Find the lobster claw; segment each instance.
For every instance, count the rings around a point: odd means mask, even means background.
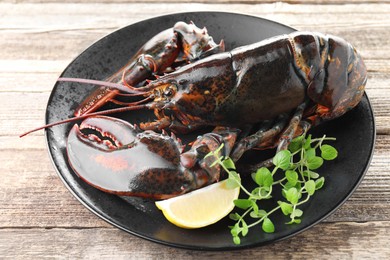
[[[182,154],[183,147],[180,141],[174,136],[170,136],[165,133],[159,134],[152,131],[141,131],[136,127],[122,120],[103,116],[86,118],[80,126],[76,125],[70,131],[67,142],[67,150],[70,165],[78,176],[92,186],[106,192],[119,195],[142,197],[146,198],[163,199],[179,195],[219,180],[219,165],[211,166],[214,158],[204,158],[204,155],[213,149],[219,147],[221,143],[231,139],[231,134],[227,133],[223,136],[216,133],[207,134],[199,138],[187,153]]]
[[[190,150],[186,152],[181,155],[181,164],[185,167],[191,169],[198,167],[202,168],[202,171],[207,173],[207,175],[197,176],[198,183],[203,176],[203,185],[209,184],[219,180],[220,176],[220,169],[219,165],[214,165],[215,160],[218,159],[215,157],[228,157],[235,143],[240,130],[236,128],[222,127],[216,127],[211,133],[207,133],[198,137],[193,143]],[[219,150],[219,152],[213,156],[206,156],[209,152]],[[223,143],[223,149],[218,149]]]
[[[191,183],[191,178],[184,178],[179,186],[166,185],[173,176],[180,174],[180,155],[182,147],[179,141],[166,135],[157,134],[151,131],[141,132],[136,127],[122,120],[103,116],[86,118],[80,126],[76,125],[70,131],[67,142],[67,149],[69,161],[76,174],[87,183],[103,191],[115,194],[146,197],[163,197],[167,194],[174,194],[182,192],[182,189]]]
[[[182,45],[183,51],[187,57],[191,61],[196,60],[218,53],[225,51],[225,47],[223,39],[219,44],[215,43],[213,39],[208,33],[206,28],[200,29],[192,22],[188,24],[184,22],[178,22],[173,26],[174,31],[180,35],[182,41]]]

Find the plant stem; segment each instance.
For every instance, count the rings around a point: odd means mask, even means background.
[[[263,221],[264,221],[264,219],[268,217],[270,215],[282,207],[280,205],[276,207],[267,213],[267,214],[257,221],[253,223],[248,225],[248,228],[250,228],[257,225]]]

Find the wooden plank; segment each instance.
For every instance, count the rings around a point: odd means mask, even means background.
[[[243,3],[247,4],[268,3],[279,4],[282,2],[296,5],[304,3],[300,0],[285,0],[281,1],[275,0],[216,0],[197,0],[197,3],[207,3],[211,4],[215,3],[232,4],[243,4]],[[347,4],[373,3],[379,3],[377,2],[385,3],[389,3],[389,0],[381,0],[379,1],[373,0],[314,0],[307,0],[303,2],[307,4],[322,5]],[[106,3],[110,4],[127,3],[139,3],[139,0],[96,0],[92,1],[86,0],[74,0],[72,1],[67,1],[67,3],[98,3],[102,4]],[[11,0],[3,0],[3,2],[8,3],[40,3],[38,4],[45,3],[62,2],[57,0],[17,0],[19,1]],[[193,3],[193,1],[187,0],[180,0],[182,1],[174,0],[145,0],[141,2],[146,4],[159,3]]]
[[[50,161],[49,156],[46,150],[41,146],[39,150],[31,149],[21,152],[14,150],[1,150],[0,169],[4,178],[0,185],[0,199],[1,203],[0,212],[0,218],[3,222],[0,227],[54,227],[58,226],[67,227],[77,226],[84,227],[106,227],[110,225],[95,216],[88,210],[78,202],[66,188],[56,173]]]
[[[172,248],[146,241],[113,228],[85,229],[60,229],[56,228],[50,229],[0,229],[0,255],[12,258],[23,259],[27,257],[52,258],[72,258],[125,259],[169,259],[173,256],[178,259],[200,259],[214,257],[218,259],[253,259],[257,258],[262,259],[388,259],[390,255],[390,250],[388,246],[388,233],[390,229],[390,221],[382,222],[356,223],[327,223],[320,224],[290,239],[262,247],[236,251],[213,252],[188,250]]]
[[[29,77],[34,77],[38,74],[45,73],[57,73],[59,77],[59,75],[66,67],[70,63],[71,59],[67,60],[32,60],[18,59],[15,56],[11,59],[7,60],[0,60],[0,67],[1,73],[6,73],[10,74],[19,73],[19,74],[26,73],[31,73]],[[19,75],[19,80],[17,81],[20,85],[24,85],[23,79],[24,79],[23,75]]]
[[[4,19],[0,21],[0,27],[4,41],[0,42],[0,52],[2,59],[72,59],[88,46],[105,35],[119,28],[146,18],[158,16],[167,13],[174,9],[178,12],[189,11],[188,4],[153,4],[153,7],[141,4],[98,5],[91,10],[88,4],[55,4],[33,4],[20,6],[7,4],[1,4],[1,10],[7,10],[4,14]],[[266,5],[197,5],[197,10],[203,11],[212,10],[241,12],[266,18],[290,25],[301,30],[313,30],[342,36],[358,47],[366,58],[389,59],[389,45],[382,43],[386,42],[387,29],[390,25],[390,19],[388,14],[390,5],[373,4],[342,6],[292,5],[281,3]],[[128,10],[128,12],[122,12],[118,16],[118,10]],[[44,10],[51,9],[49,14]],[[99,13],[98,18],[93,14]],[[374,15],[376,19],[369,19]],[[87,15],[89,19],[85,19]]]
[[[44,123],[45,112],[46,108],[46,104],[50,94],[49,92],[39,93],[22,93],[8,92],[4,92],[0,94],[0,102],[2,105],[0,108],[0,120],[2,123],[0,136],[9,135],[17,136],[26,129],[31,129],[41,125]],[[38,134],[42,135],[42,131]],[[19,102],[15,102],[16,99]]]
[[[43,67],[38,65],[38,68],[32,65],[34,61],[30,60],[31,61],[18,62],[18,64],[14,64],[14,69],[8,72],[4,70],[0,69],[0,92],[19,92],[17,93],[25,92],[35,92],[33,93],[45,92],[50,93],[53,88],[55,83],[61,72],[65,68],[68,63],[67,61],[63,62],[57,60],[55,66],[49,66],[54,64],[50,63],[40,62],[38,64],[45,64],[45,68],[43,72]],[[49,72],[54,69],[53,67],[58,69],[58,71]],[[24,65],[24,69],[20,68]],[[35,66],[38,62],[35,61]],[[4,68],[7,67],[4,63]],[[36,71],[40,69],[40,72]],[[2,64],[1,60],[0,64]]]
[[[92,214],[74,198],[62,183],[56,174],[46,151],[43,138],[34,136],[35,142],[30,143],[31,146],[14,147],[16,142],[1,137],[0,142],[4,143],[4,147],[0,152],[0,171],[3,177],[0,187],[0,227],[43,227],[47,226],[56,227],[70,227],[74,226],[85,227],[105,227],[108,225]],[[377,150],[374,155],[371,165],[364,180],[349,200],[332,216],[325,221],[368,221],[385,220],[390,221],[390,208],[387,203],[390,199],[390,178],[388,174],[390,170],[390,159],[388,155],[390,148],[390,135],[384,135],[377,138]]]
[[[202,4],[190,5],[186,3],[162,4],[123,3],[117,4],[97,4],[91,9],[89,4],[59,3],[27,4],[19,5],[2,3],[2,14],[4,19],[0,21],[0,28],[5,31],[40,32],[44,35],[50,32],[73,31],[73,34],[84,35],[94,31],[111,29],[130,24],[136,21],[174,12],[209,11],[222,11],[241,12],[246,14],[257,15],[281,22],[291,21],[295,25],[311,26],[326,25],[336,28],[354,29],[359,26],[380,27],[386,27],[389,20],[388,14],[390,6],[382,3],[352,5],[354,4],[336,5],[312,5],[308,4],[292,5],[284,3],[268,4],[228,4]],[[126,12],[117,12],[120,10],[126,10]],[[44,22],[51,21],[50,25]],[[375,19],[371,18],[375,13]],[[306,20],[312,18],[317,19]]]

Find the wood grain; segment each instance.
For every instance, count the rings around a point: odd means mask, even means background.
[[[243,4],[262,4],[266,3],[279,4],[282,2],[292,4],[302,4],[303,1],[299,0],[286,0],[282,1],[274,0],[197,0],[197,3],[213,4],[216,3],[232,4],[236,3]],[[339,0],[306,0],[305,3],[308,3],[316,5],[322,5],[345,4],[373,3],[377,3],[379,2],[383,3],[387,3],[390,1],[386,0],[379,1],[373,0],[345,0],[347,1]],[[66,2],[71,3],[102,3],[100,4],[109,3],[109,4],[116,3],[139,3],[139,0],[95,0],[91,1],[87,0],[72,0]],[[49,3],[58,2],[58,0],[3,0],[4,2],[11,3]],[[152,3],[192,3],[192,1],[188,0],[181,1],[175,0],[144,0],[143,3],[151,4]]]
[[[0,229],[0,252],[8,252],[8,257],[39,257],[43,255],[50,258],[61,256],[67,258],[88,258],[111,259],[114,255],[116,259],[170,259],[174,257],[180,259],[216,258],[221,259],[225,258],[250,259],[258,258],[263,259],[385,259],[390,257],[388,249],[388,236],[389,222],[346,223],[341,222],[334,224],[324,223],[316,226],[291,239],[258,248],[226,252],[204,252],[171,248],[143,240],[112,228],[70,229],[55,228],[45,229],[40,228],[30,229]]]
[[[317,0],[302,1],[206,0],[194,1],[158,0],[110,0],[90,1],[82,0],[63,3],[55,0],[4,0],[0,4],[0,121],[0,258],[101,258],[130,259],[134,258],[168,259],[175,257],[181,259],[234,257],[238,258],[287,259],[384,259],[390,258],[390,156],[390,41],[390,1],[350,0],[321,1]],[[262,17],[286,24],[300,30],[310,30],[339,35],[351,42],[362,53],[369,72],[366,90],[372,104],[376,120],[377,136],[374,155],[369,169],[362,183],[346,203],[322,223],[290,239],[260,248],[228,252],[201,252],[171,248],[146,241],[118,230],[92,214],[73,197],[58,177],[50,161],[42,130],[20,140],[19,134],[44,123],[46,104],[57,78],[70,61],[95,41],[117,29],[145,19],[170,13],[190,11],[223,11],[243,13]]]

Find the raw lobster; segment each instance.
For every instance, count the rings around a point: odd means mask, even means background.
[[[225,126],[218,129],[211,135],[203,135],[188,153],[169,153],[171,163],[181,161],[175,167],[194,170],[188,176],[203,176],[192,178],[190,186],[182,177],[183,170],[174,173],[174,177],[166,178],[164,170],[159,170],[159,166],[152,166],[157,177],[161,173],[169,185],[196,188],[198,180],[202,179],[200,186],[216,180],[216,174],[209,174],[208,164],[200,163],[203,153],[196,152],[206,145],[208,151],[223,143],[225,139],[235,140],[238,132],[237,128],[245,128],[249,125],[258,127],[249,135],[244,136],[236,143],[230,141],[225,155],[230,156],[234,161],[238,161],[244,152],[250,149],[266,149],[271,148],[286,149],[292,138],[305,133],[311,127],[340,116],[357,105],[362,97],[367,79],[366,68],[360,55],[349,43],[335,36],[328,36],[319,33],[297,32],[288,35],[279,36],[226,52],[212,55],[182,67],[173,72],[149,82],[146,86],[126,90],[120,85],[110,84],[109,88],[126,91],[130,94],[144,96],[143,100],[127,104],[126,107],[93,113],[76,118],[81,119],[101,114],[142,109],[153,109],[158,121],[139,124],[143,131],[167,129],[177,133],[187,133],[204,126]],[[95,156],[101,156],[104,163],[110,153],[89,139],[84,138],[80,132],[72,130],[68,142],[68,150],[70,161],[78,175],[82,178],[95,174],[84,166],[78,169],[74,160],[78,160],[79,164],[90,165],[96,163],[96,159],[88,161],[84,154],[87,150]],[[157,197],[154,192],[155,184],[151,185],[143,179],[144,171],[130,163],[131,167],[125,167],[127,171],[140,176],[145,189],[136,195],[148,197]],[[146,150],[155,155],[165,153],[165,137],[157,134],[152,134],[159,136],[153,144],[149,143]],[[103,190],[120,194],[127,194],[115,186],[103,187],[101,183],[88,179],[87,182]],[[132,145],[123,145],[115,149],[118,153],[139,154]],[[111,133],[116,128],[117,120],[106,120],[105,128]],[[119,133],[134,136],[134,130],[130,125]],[[170,193],[162,192],[164,197],[175,196],[178,192]],[[117,181],[128,182],[129,177],[120,177]],[[104,175],[110,179],[115,169]],[[65,81],[86,81],[75,79],[59,79]],[[99,128],[98,123],[92,121],[93,128]],[[71,119],[49,125],[49,126],[73,120]],[[207,145],[212,138],[214,145]],[[168,142],[175,142],[174,138],[170,138]],[[209,181],[202,181],[205,175]],[[93,81],[102,85],[109,84]]]

